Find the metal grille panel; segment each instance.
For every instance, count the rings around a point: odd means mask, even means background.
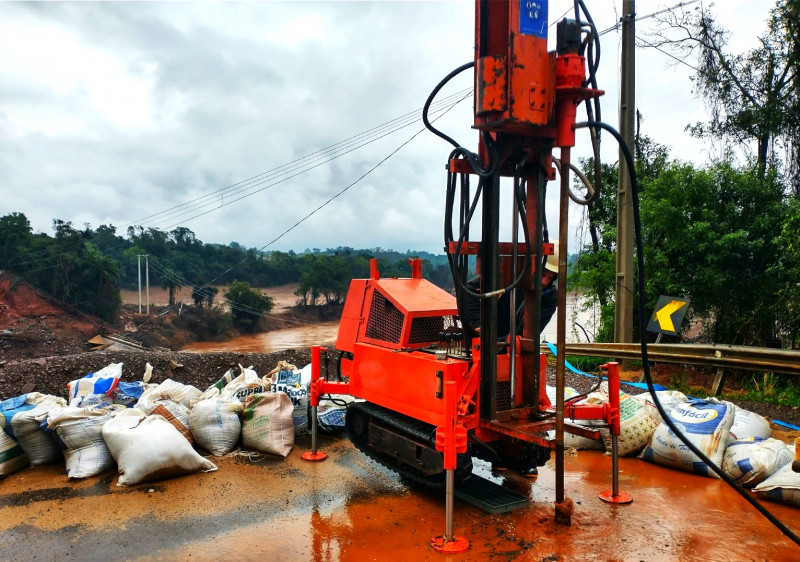
[[[373,339],[396,344],[400,343],[404,318],[404,314],[382,294],[376,290],[373,294],[366,331],[366,337]]]
[[[409,344],[415,344],[439,341],[441,333],[448,329],[458,326],[455,316],[449,315],[445,316],[421,317],[412,319],[411,332],[409,338]]]
[[[496,397],[497,409],[500,410],[509,409],[511,406],[511,385],[510,381],[498,381],[496,389]]]

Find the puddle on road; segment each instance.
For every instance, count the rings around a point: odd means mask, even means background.
[[[360,560],[679,560],[797,560],[800,550],[721,481],[647,464],[635,459],[620,459],[620,489],[633,495],[635,502],[626,506],[607,505],[597,495],[611,488],[610,457],[597,452],[583,452],[565,459],[567,496],[576,503],[571,527],[559,526],[553,522],[555,478],[552,459],[534,482],[511,472],[491,473],[489,466],[478,463],[478,472],[531,498],[529,507],[506,514],[489,514],[457,500],[454,521],[455,533],[471,541],[470,552],[459,556],[444,556],[429,549],[430,539],[445,533],[444,492],[414,490],[378,495],[367,498],[347,498],[332,509],[322,502],[303,512],[291,511],[262,525],[252,525],[179,550],[182,557],[211,561],[223,556],[238,559],[252,559],[263,556],[289,560],[339,561]],[[792,529],[800,529],[800,510],[767,502],[767,507]]]

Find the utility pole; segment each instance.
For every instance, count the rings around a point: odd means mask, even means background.
[[[147,301],[146,310],[148,317],[150,313],[150,306],[149,283],[149,256],[145,254],[146,266],[146,297]]]
[[[618,200],[617,217],[617,242],[615,307],[615,343],[633,343],[633,246],[634,232],[632,187],[623,151],[620,148],[619,159]],[[622,32],[620,120],[620,134],[633,153],[634,139],[635,95],[635,0],[623,0]]]
[[[138,265],[138,302],[139,306],[138,309],[138,313],[141,314],[142,312],[142,294],[141,271],[141,255],[137,255]]]

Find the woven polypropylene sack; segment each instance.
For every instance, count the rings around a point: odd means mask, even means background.
[[[190,412],[189,421],[192,434],[197,444],[215,456],[220,456],[230,453],[236,446],[240,438],[242,425],[240,415],[244,407],[236,398],[225,399],[221,397],[216,397],[198,402]]]
[[[104,425],[102,432],[105,441],[118,466],[119,476],[117,484],[121,486],[162,479],[201,471],[206,472],[216,470],[216,466],[212,462],[198,454],[175,427],[158,415],[148,416],[139,409],[127,409]]]
[[[273,393],[269,392],[257,395],[245,405],[242,428],[242,443],[244,448],[284,457],[288,456],[294,446],[295,431],[292,417],[293,407],[291,400],[284,392]]]

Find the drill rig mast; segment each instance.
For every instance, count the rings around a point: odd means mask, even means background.
[[[428,129],[454,145],[448,162],[445,244],[456,286],[455,297],[421,278],[421,262],[413,259],[410,279],[382,279],[373,263],[369,279],[352,280],[335,344],[340,353],[340,375],[346,382],[328,382],[319,375],[319,348],[313,355],[312,407],[325,392],[347,393],[366,401],[349,406],[346,419],[348,436],[359,449],[414,481],[447,488],[448,526],[442,544],[452,543],[452,492],[454,481],[471,477],[472,455],[509,468],[528,470],[543,465],[556,449],[557,502],[563,501],[563,430],[596,438],[597,432],[578,425],[564,426],[565,406],[574,418],[614,418],[614,409],[584,411],[563,401],[563,354],[567,237],[566,233],[569,151],[575,140],[574,127],[577,104],[603,93],[587,86],[580,22],[564,20],[558,24],[557,50],[547,52],[547,1],[511,0],[476,0],[475,60],[454,71],[432,92],[423,115]],[[557,404],[552,405],[545,392],[546,358],[540,351],[540,314],[541,280],[545,257],[554,253],[546,226],[544,206],[547,181],[554,179],[553,148],[561,148],[562,183],[559,266],[558,327],[560,364]],[[433,97],[448,79],[469,68],[475,69],[475,128],[481,136],[477,153],[472,153],[429,124],[426,114]],[[501,178],[512,178],[511,195],[515,215],[511,242],[499,241]],[[508,293],[510,304],[508,336],[498,341],[498,299]],[[465,320],[468,300],[479,300],[480,322],[476,327]],[[466,284],[471,255],[481,279],[478,291]],[[480,204],[481,238],[470,240],[470,222]],[[521,331],[516,321],[519,306],[522,310]],[[555,427],[556,439],[546,436]],[[471,178],[478,180],[473,193]]]

